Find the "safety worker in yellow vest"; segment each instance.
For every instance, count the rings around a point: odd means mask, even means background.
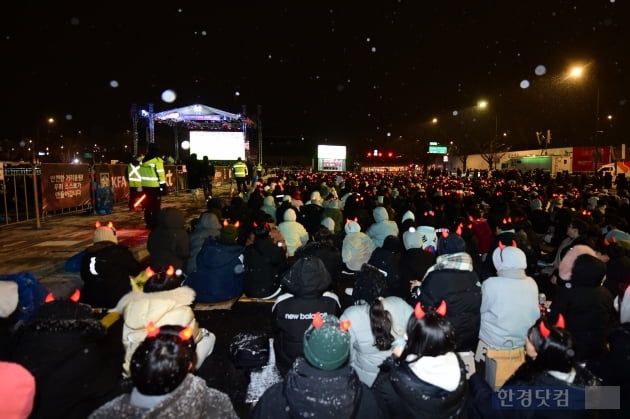
[[[142,187],[142,191],[145,196],[144,201],[144,216],[147,229],[152,229],[157,226],[159,212],[161,207],[161,196],[168,193],[165,176],[164,163],[159,153],[158,146],[154,143],[148,143],[148,153],[143,160],[140,169]]]
[[[248,174],[248,169],[246,163],[242,161],[241,157],[238,157],[237,161],[232,165],[232,173],[236,181],[237,185],[237,190],[239,194],[246,192],[246,181]]]
[[[129,191],[129,210],[132,211],[144,208],[143,202],[145,198],[141,199],[142,195],[142,187],[140,169],[143,157],[144,157],[142,153],[138,153],[137,157],[131,156],[127,168],[127,176]]]

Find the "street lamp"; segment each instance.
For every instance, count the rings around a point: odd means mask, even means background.
[[[600,91],[599,86],[595,78],[596,95],[595,112],[595,130],[593,138],[594,150],[594,172],[597,172],[597,166],[600,159],[600,154],[598,148],[598,137],[600,133]],[[587,67],[586,65],[579,65],[571,67],[569,70],[567,78],[578,80],[582,79],[586,71]]]

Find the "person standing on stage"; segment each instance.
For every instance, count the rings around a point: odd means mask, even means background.
[[[236,181],[237,185],[237,192],[240,194],[246,192],[246,181],[248,174],[248,168],[246,163],[242,161],[241,157],[238,157],[237,161],[232,165],[232,173]]]
[[[155,143],[148,143],[148,152],[142,162],[140,170],[141,180],[143,193],[146,194],[144,210],[144,216],[147,229],[152,229],[157,225],[159,212],[161,207],[161,196],[167,194],[167,188],[163,160],[160,156],[158,148]]]

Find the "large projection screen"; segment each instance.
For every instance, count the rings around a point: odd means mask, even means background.
[[[318,145],[318,165],[317,169],[321,171],[345,171],[346,153],[346,146]]]
[[[201,160],[203,156],[207,156],[209,160],[236,160],[239,156],[245,161],[245,137],[243,132],[195,131],[189,131],[190,151],[191,154],[196,154],[198,159]]]

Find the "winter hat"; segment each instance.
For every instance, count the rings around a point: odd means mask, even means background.
[[[304,353],[305,357],[310,364],[319,369],[326,371],[331,371],[336,369],[346,363],[350,352],[350,336],[346,328],[341,327],[349,324],[346,322],[340,322],[336,316],[329,314],[322,318],[320,313],[316,313],[312,325],[304,332],[303,343]]]
[[[561,260],[558,268],[558,272],[560,279],[567,281],[571,280],[572,274],[573,266],[577,257],[583,254],[588,254],[592,256],[596,256],[595,251],[590,246],[584,245],[576,245],[569,250]]]
[[[344,230],[346,234],[355,233],[361,232],[361,228],[359,224],[355,221],[348,221],[344,227]]]
[[[97,242],[107,241],[112,242],[116,244],[118,243],[117,235],[116,234],[116,230],[110,227],[106,226],[102,226],[95,229],[93,236],[93,243],[99,243]]]
[[[0,405],[0,417],[7,418],[27,418],[32,413],[35,394],[36,383],[32,374],[25,368],[19,364],[11,362],[0,362],[0,397],[3,401]]]
[[[282,202],[289,202],[290,204],[291,200],[291,196],[287,194],[285,195],[284,195],[282,200],[284,201]]]
[[[530,202],[530,209],[533,210],[537,210],[542,209],[542,203],[538,198],[534,199]]]
[[[452,233],[445,236],[440,236],[438,240],[438,246],[437,250],[439,255],[450,254],[458,253],[466,251],[466,244],[462,237],[457,234]]]
[[[493,262],[499,276],[503,276],[513,278],[525,278],[525,270],[527,267],[527,262],[525,253],[517,247],[513,246],[499,246],[494,251],[492,257]]]
[[[600,285],[606,274],[606,264],[595,256],[583,254],[577,257],[573,265],[571,273],[571,283],[576,286],[580,286],[580,285],[592,287]]]
[[[334,232],[335,223],[333,219],[330,217],[326,217],[324,218],[323,218],[320,224],[325,227],[332,232]]]
[[[16,282],[11,280],[0,280],[0,318],[7,318],[14,312],[17,307],[19,298],[18,290],[18,286]]]
[[[290,208],[286,209],[283,215],[284,222],[285,221],[296,221],[297,219],[297,217],[294,209],[293,208]]]
[[[220,240],[227,244],[235,244],[239,234],[237,226],[231,224],[227,224],[222,227],[220,233]]]
[[[407,219],[415,220],[415,216],[413,212],[409,210],[405,212],[402,217],[401,223],[404,223]]]
[[[386,209],[380,206],[375,208],[372,211],[375,222],[380,222],[389,220],[389,216]]]

